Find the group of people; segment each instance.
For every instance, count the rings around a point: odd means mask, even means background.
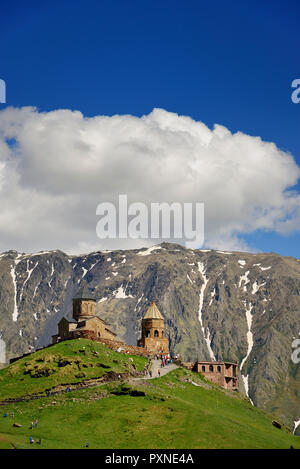
[[[29,439],[30,444],[33,444],[34,442],[34,440],[32,436],[30,436]],[[38,437],[40,438],[36,441],[36,445],[37,444],[41,445],[42,439],[41,441],[41,437]]]
[[[38,424],[38,419],[35,419],[35,421],[32,421],[30,426],[30,430],[31,429],[37,428]],[[29,439],[30,444],[33,444],[34,442],[34,440],[32,436],[30,436]],[[40,438],[36,441],[36,445],[37,444],[41,445],[42,439],[41,441],[41,437],[38,437]]]
[[[38,419],[33,420],[35,421],[31,421],[30,428],[31,430],[38,427]],[[32,436],[30,436],[29,439],[29,443],[32,444],[33,444],[35,440],[34,440]],[[40,436],[39,439],[35,443],[41,445],[42,440]],[[14,419],[15,415],[13,411],[11,414],[11,418]],[[9,415],[6,411],[3,416],[6,417],[10,416]],[[14,426],[22,426],[18,424],[17,424]]]
[[[162,357],[161,360],[161,368],[162,368],[170,364],[172,364],[172,358],[164,357]]]
[[[160,366],[157,370],[157,376],[160,377],[161,375],[161,373],[160,368],[162,368],[169,365],[170,363],[170,366],[173,362],[175,358],[176,361],[177,357],[178,356],[172,357],[170,357],[172,356],[161,353],[160,353],[154,356],[155,361],[156,360],[160,360],[161,361]],[[149,376],[151,379],[153,375],[153,373],[151,369],[150,370],[146,370],[144,371],[144,375],[145,377]]]

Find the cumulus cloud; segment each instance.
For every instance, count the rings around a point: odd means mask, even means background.
[[[128,194],[128,202],[205,202],[205,246],[221,249],[248,249],[241,237],[260,228],[286,234],[300,230],[300,195],[292,189],[300,176],[300,170],[291,155],[282,151],[273,143],[238,132],[233,134],[225,127],[216,124],[212,131],[204,123],[157,108],[149,114],[140,118],[128,115],[84,117],[79,111],[61,110],[43,113],[32,107],[22,108],[7,108],[0,112],[0,250],[15,249],[26,252],[44,249],[60,249],[72,252],[116,248],[131,248],[151,244],[151,240],[99,240],[96,235],[96,206],[102,202],[117,202],[118,194]]]

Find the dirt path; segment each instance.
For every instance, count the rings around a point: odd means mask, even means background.
[[[119,374],[112,371],[99,378],[93,378],[76,383],[62,384],[37,394],[22,396],[15,398],[10,398],[6,400],[0,401],[0,406],[5,406],[16,403],[49,397],[53,397],[57,395],[82,389],[93,387],[100,386],[109,382],[127,379],[133,380],[148,379],[153,379],[164,375],[177,368],[176,364],[169,364],[162,368],[161,367],[161,360],[152,359],[151,364],[152,378],[150,375],[144,376],[138,373],[139,376],[133,377],[128,373],[123,373]]]
[[[173,364],[166,365],[165,367],[161,367],[161,360],[152,359],[151,361],[151,365],[152,377],[150,377],[149,373],[148,375],[142,378],[143,379],[151,379],[158,378],[159,376],[163,376],[171,371],[172,371],[177,368],[177,365]],[[135,378],[138,379],[142,379],[140,378]],[[160,375],[159,374],[160,371]]]
[[[111,371],[99,378],[93,378],[79,382],[75,383],[61,384],[37,394],[33,394],[25,396],[21,396],[16,398],[10,398],[6,400],[0,401],[0,406],[6,406],[10,404],[14,404],[20,402],[29,401],[48,397],[52,397],[65,393],[74,391],[103,385],[113,381],[118,381],[131,378],[132,374],[128,373],[121,373],[119,374]]]

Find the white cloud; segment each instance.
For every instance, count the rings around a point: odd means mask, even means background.
[[[96,238],[96,206],[101,202],[116,201],[119,193],[127,194],[130,202],[177,202],[205,201],[205,231],[206,245],[220,249],[248,248],[240,237],[257,229],[265,229],[287,234],[300,229],[300,195],[291,190],[300,176],[300,171],[291,155],[278,149],[274,143],[265,142],[259,137],[252,137],[239,132],[233,134],[223,126],[216,125],[212,131],[202,123],[161,109],[154,109],[149,115],[139,118],[129,115],[85,117],[78,111],[60,110],[41,114],[34,108],[5,108],[0,114],[0,250],[16,249],[24,252],[57,248],[71,252],[93,249],[132,248],[150,244],[141,240],[103,241]]]

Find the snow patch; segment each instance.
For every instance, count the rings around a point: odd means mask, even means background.
[[[23,296],[23,293],[25,285],[26,285],[30,278],[33,271],[36,267],[38,264],[38,260],[36,263],[30,270],[29,266],[29,260],[27,260],[27,276],[23,284],[22,289],[20,296],[20,302]]]
[[[14,287],[14,309],[12,318],[14,322],[16,322],[18,317],[17,297],[17,290],[16,279],[15,268],[16,264],[16,260],[20,257],[20,255],[18,255],[16,259],[15,259],[11,268],[11,275]]]
[[[149,248],[145,251],[141,251],[136,254],[142,256],[147,256],[151,254],[153,251],[162,249],[162,247],[160,246],[153,246]]]
[[[264,282],[259,285],[256,280],[253,284],[252,289],[252,294],[255,294],[259,289],[260,288],[266,284],[266,282]]]
[[[103,302],[107,300],[107,297],[105,297],[101,298],[101,299],[96,302],[99,303]]]
[[[33,298],[35,297],[36,293],[37,290],[40,284],[41,283],[38,283],[35,288]]]
[[[129,294],[130,295],[126,295],[125,290],[124,291],[122,284],[118,289],[113,292],[113,293],[115,296],[115,298],[123,298],[121,299],[130,298],[134,298],[133,296]]]
[[[263,271],[268,270],[273,266],[268,266],[270,267],[261,267],[259,268]]]
[[[144,295],[143,293],[142,295],[138,300],[134,310],[135,312],[137,308]]]
[[[199,303],[198,316],[204,338],[206,342],[211,359],[215,361],[215,357],[211,347],[210,332],[207,326],[206,330],[207,328],[207,336],[205,333],[205,328],[203,324],[203,315],[202,310],[203,308],[204,294],[207,284],[209,280],[206,276],[205,274],[206,270],[203,263],[199,262],[198,263],[198,269],[201,274],[203,278],[203,284],[202,284],[199,296]]]
[[[240,277],[239,284],[239,289],[241,286],[243,281],[244,282],[244,286],[243,289],[246,293],[247,290],[246,285],[251,281],[248,279],[248,275],[250,271],[247,271],[244,275]]]
[[[191,284],[193,284],[192,280],[191,279],[187,273],[187,277]]]
[[[294,421],[294,428],[293,433],[294,435],[296,431],[298,426],[300,425],[300,418],[298,421]]]
[[[248,330],[247,335],[246,334],[248,347],[246,356],[243,359],[240,365],[240,369],[244,383],[246,393],[249,398],[249,392],[248,375],[243,375],[242,370],[242,369],[252,350],[253,346],[253,335],[251,331],[252,323],[252,316],[251,312],[253,308],[253,304],[252,306],[250,302],[250,305],[248,309],[246,309],[246,318]],[[246,302],[244,302],[245,306],[246,308]],[[251,401],[251,402],[253,406],[253,402]]]

